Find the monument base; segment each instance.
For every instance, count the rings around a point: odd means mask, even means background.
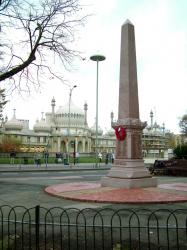
[[[157,186],[157,179],[152,177],[149,172],[146,168],[144,164],[144,161],[140,159],[116,159],[114,165],[106,176],[101,179],[101,185],[104,187],[111,187],[128,188],[128,189],[132,188],[136,188],[153,187]]]

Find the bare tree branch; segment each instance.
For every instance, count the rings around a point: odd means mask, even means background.
[[[17,5],[12,5],[6,12],[1,14],[0,21],[3,27],[4,27],[3,36],[10,38],[6,42],[7,44],[4,53],[4,58],[6,58],[6,66],[0,69],[0,82],[2,81],[9,80],[9,83],[18,84],[13,86],[21,90],[23,80],[29,90],[29,83],[40,85],[43,75],[41,74],[47,71],[52,77],[63,79],[63,77],[56,73],[54,66],[50,63],[52,54],[60,60],[64,68],[67,69],[75,56],[81,59],[81,55],[77,50],[72,50],[72,44],[75,40],[74,36],[77,27],[83,24],[86,17],[79,18],[79,13],[81,9],[79,5],[79,0],[36,0],[32,2],[24,0],[17,0],[19,4]],[[15,36],[11,34],[15,31]],[[20,80],[14,80],[18,78]]]
[[[0,0],[0,12],[4,11],[7,7],[11,4],[12,0]]]

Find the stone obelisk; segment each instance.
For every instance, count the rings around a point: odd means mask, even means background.
[[[113,167],[111,169],[107,175],[101,179],[101,185],[103,186],[118,187],[129,188],[152,187],[157,185],[157,180],[151,176],[149,172],[146,168],[142,156],[142,131],[145,127],[146,123],[141,122],[139,116],[139,106],[138,93],[137,74],[135,40],[134,27],[132,23],[128,20],[122,25],[121,34],[121,47],[120,70],[119,99],[118,114],[118,118],[117,122],[112,124],[113,128],[119,127],[125,128],[126,134],[125,140],[116,140],[116,155]]]

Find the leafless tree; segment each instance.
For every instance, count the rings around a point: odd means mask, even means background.
[[[11,3],[12,2],[14,1],[12,0],[0,0],[0,12],[5,10]]]
[[[73,43],[75,39],[75,34],[78,27],[84,23],[85,17],[79,17],[81,11],[81,7],[78,0],[33,0],[32,3],[28,0],[16,0],[18,4],[12,4],[6,10],[6,12],[1,11],[0,20],[2,29],[0,33],[1,39],[1,44],[3,47],[3,65],[0,69],[0,82],[4,81],[11,86],[12,90],[16,88],[20,91],[25,90],[30,90],[30,85],[40,85],[45,75],[49,75],[49,77],[57,77],[63,80],[63,75],[56,72],[51,58],[55,58],[56,62],[59,58],[65,70],[70,65],[74,57],[78,56],[80,59],[81,56],[77,49],[73,50]]]

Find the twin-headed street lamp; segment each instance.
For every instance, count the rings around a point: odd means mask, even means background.
[[[101,55],[97,55],[99,54],[95,55],[94,55],[90,57],[90,60],[95,61],[97,62],[97,66],[96,79],[96,137],[95,144],[96,160],[96,169],[98,166],[98,85],[99,69],[99,63],[100,61],[104,61],[105,60],[105,56]]]

